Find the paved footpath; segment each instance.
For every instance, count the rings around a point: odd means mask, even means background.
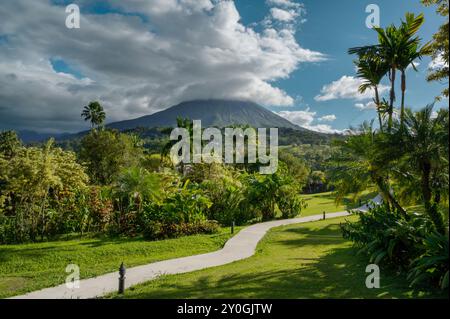
[[[299,218],[271,221],[252,225],[243,229],[228,241],[221,250],[209,253],[167,260],[134,267],[127,269],[126,273],[125,288],[127,288],[156,278],[161,275],[184,273],[222,265],[247,258],[254,254],[257,245],[269,229],[280,226],[322,220],[323,214]],[[117,291],[118,287],[118,278],[119,276],[118,271],[96,277],[82,280],[80,282],[79,288],[68,288],[65,284],[28,293],[24,295],[12,297],[12,299],[79,299],[99,297],[106,294]],[[334,213],[327,213],[326,218],[335,218],[349,215],[349,212],[338,212]],[[362,206],[357,210],[367,210],[367,206]],[[378,197],[372,201],[379,202]]]

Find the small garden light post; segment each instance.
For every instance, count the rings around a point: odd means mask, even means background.
[[[327,219],[326,218],[326,214],[324,210],[323,212],[323,220]]]
[[[234,234],[234,230],[235,222],[233,219],[231,226],[231,234]]]
[[[123,294],[124,293],[125,285],[125,277],[126,269],[123,262],[122,262],[120,267],[119,270],[119,287],[118,292],[119,294]]]

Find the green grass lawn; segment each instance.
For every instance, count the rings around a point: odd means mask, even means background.
[[[349,209],[356,208],[360,206],[358,200],[355,204],[350,198],[345,198],[341,204],[336,205],[335,200],[335,195],[331,192],[324,192],[326,193],[310,194],[300,196],[305,200],[308,206],[301,211],[301,216],[308,216],[317,214],[321,214],[325,211],[326,213],[333,212],[345,211]],[[377,192],[373,191],[366,191],[361,196],[361,200],[364,201],[372,199],[376,197]]]
[[[80,268],[81,279],[91,277],[118,270],[119,265],[123,261],[129,267],[169,259],[214,251],[220,249],[231,236],[229,228],[223,228],[220,233],[212,235],[197,235],[159,241],[146,241],[140,238],[132,239],[119,238],[115,239],[85,239],[14,245],[0,245],[0,298],[16,295],[31,291],[64,283],[67,275],[65,269],[68,264],[77,264]]]
[[[357,254],[350,242],[342,238],[339,228],[339,223],[344,221],[344,217],[305,224],[298,224],[276,228],[270,231],[259,244],[255,255],[247,259],[226,265],[184,274],[163,276],[155,280],[128,289],[125,293],[125,298],[289,298],[400,298],[423,297],[449,297],[441,292],[426,293],[409,288],[404,277],[397,276],[387,269],[381,268],[381,287],[377,289],[368,289],[365,285],[367,259]]]

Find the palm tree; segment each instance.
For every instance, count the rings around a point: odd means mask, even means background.
[[[99,127],[102,125],[105,119],[106,115],[103,108],[100,104],[100,103],[96,101],[92,101],[86,106],[84,106],[81,116],[86,121],[90,120],[92,130],[95,126]]]
[[[401,114],[400,112],[401,125],[403,125],[404,118],[406,82],[406,69],[411,65],[416,72],[417,70],[413,62],[417,59],[421,59],[422,56],[431,54],[430,43],[425,44],[423,47],[419,48],[420,38],[416,37],[412,38],[413,35],[417,33],[419,29],[424,22],[424,18],[422,14],[416,17],[411,13],[406,13],[406,20],[402,24],[399,31],[403,35],[404,39],[403,51],[399,52],[398,67],[401,73],[401,90],[402,94],[401,101]]]
[[[336,141],[335,144],[339,147],[339,151],[333,155],[331,161],[330,174],[331,180],[337,192],[336,200],[341,201],[346,195],[353,194],[358,194],[368,189],[373,186],[376,186],[378,191],[381,195],[386,206],[390,209],[395,209],[400,213],[407,217],[405,210],[400,205],[393,195],[388,178],[389,164],[380,149],[380,139],[383,138],[383,134],[378,134],[372,129],[372,124],[364,123],[356,134],[350,136],[345,140]]]
[[[449,114],[448,110],[441,110],[435,118],[433,115],[433,105],[429,105],[418,112],[414,112],[409,109],[405,109],[405,115],[404,122],[405,128],[402,132],[401,152],[405,157],[405,163],[411,167],[413,171],[418,172],[420,179],[420,187],[425,210],[430,217],[439,232],[445,233],[445,224],[442,215],[438,212],[439,196],[433,197],[433,172],[445,171],[448,170],[448,130]]]
[[[379,27],[374,29],[378,34],[378,44],[360,47],[350,48],[348,52],[351,54],[365,55],[370,54],[378,56],[388,65],[389,65],[388,74],[391,86],[390,90],[388,114],[388,131],[391,131],[393,120],[394,103],[396,99],[395,89],[396,73],[403,68],[403,64],[407,63],[407,65],[404,69],[410,64],[405,58],[408,54],[415,43],[418,43],[419,39],[417,38],[413,38],[418,31],[424,20],[422,13],[416,17],[411,13],[407,13],[405,23],[404,20],[399,28],[392,24],[385,29]],[[413,60],[417,58],[415,56]]]
[[[381,132],[383,128],[382,119],[382,114],[381,105],[378,87],[382,79],[389,69],[389,66],[381,59],[377,56],[370,53],[358,56],[360,57],[355,63],[357,67],[357,76],[365,81],[360,85],[359,90],[360,93],[364,93],[368,89],[373,89],[375,94],[374,102],[375,102],[377,109],[378,116],[380,128]]]
[[[158,201],[160,197],[160,182],[159,178],[156,174],[148,172],[147,170],[137,167],[132,167],[125,170],[119,175],[117,183],[117,192],[124,203],[134,207],[139,211],[141,211],[143,203],[147,201]]]

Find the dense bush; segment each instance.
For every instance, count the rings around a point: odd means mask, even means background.
[[[209,220],[200,221],[188,223],[183,222],[181,223],[172,223],[157,221],[150,221],[144,224],[142,231],[144,238],[152,240],[159,239],[174,238],[187,235],[199,234],[201,233],[208,234],[212,234],[218,232],[219,228],[219,224],[215,221]]]
[[[188,180],[178,191],[172,194],[160,202],[149,202],[145,203],[138,216],[138,230],[143,233],[144,237],[150,239],[172,238],[184,235],[190,235],[200,233],[212,233],[218,230],[219,227],[216,221],[207,220],[207,211],[211,205],[210,201],[196,185],[190,184]]]
[[[0,229],[4,230],[2,237],[2,242],[18,242],[53,236],[59,233],[68,231],[73,225],[72,212],[82,198],[81,194],[87,189],[88,177],[85,173],[83,167],[77,163],[75,154],[54,147],[51,139],[44,147],[21,147],[16,150],[14,155],[7,160],[1,155],[0,160],[0,221],[2,225]]]
[[[281,212],[282,218],[293,218],[299,215],[300,211],[306,207],[306,203],[300,196],[297,190],[291,186],[287,185],[281,187],[280,191],[280,195],[277,204]]]
[[[408,278],[413,285],[425,282],[426,281],[430,281],[438,283],[441,288],[444,289],[448,288],[449,284],[449,239],[448,235],[443,235],[435,232],[426,236],[423,241],[423,253],[412,262],[410,270],[408,274]]]
[[[296,217],[304,206],[303,200],[299,197],[300,191],[299,185],[293,178],[283,163],[281,163],[276,173],[268,175],[250,175],[247,179],[248,186],[246,190],[245,196],[248,207],[247,209],[251,209],[258,213],[262,220],[268,220],[273,219],[276,215],[277,210],[281,211],[282,217]]]
[[[429,280],[438,283],[442,287],[448,286],[448,271],[449,267],[448,250],[448,233],[444,235],[435,233],[434,226],[428,215],[418,214],[408,214],[407,219],[402,213],[395,211],[390,211],[383,205],[376,205],[366,213],[355,212],[359,217],[358,222],[347,222],[341,225],[342,232],[344,237],[351,240],[360,248],[360,252],[367,254],[371,263],[384,263],[402,272],[409,272],[408,278],[413,285]]]

